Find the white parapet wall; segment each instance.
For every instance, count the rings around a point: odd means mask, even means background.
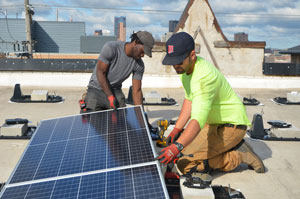
[[[92,73],[76,73],[44,72],[0,72],[0,86],[13,86],[18,83],[22,86],[51,87],[86,87],[88,84],[91,74]],[[296,88],[300,88],[300,77],[280,77],[258,76],[227,76],[226,78],[233,88]],[[149,75],[145,74],[143,80],[142,84],[143,88],[181,88],[182,86],[178,75]],[[131,78],[128,78],[123,84],[123,88],[128,88],[131,84]]]

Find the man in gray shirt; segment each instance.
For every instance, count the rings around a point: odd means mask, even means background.
[[[110,109],[115,109],[119,107],[125,107],[125,97],[122,91],[122,84],[132,73],[132,94],[134,105],[142,105],[143,100],[143,96],[141,88],[141,82],[144,71],[144,63],[141,59],[145,54],[152,58],[152,49],[154,44],[154,40],[150,32],[144,31],[140,31],[131,35],[131,42],[126,43],[121,41],[113,41],[105,44],[101,52],[96,66],[90,79],[87,92],[85,99],[85,105],[86,103],[85,111],[81,110],[81,113]]]

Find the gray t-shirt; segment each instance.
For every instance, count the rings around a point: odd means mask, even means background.
[[[131,57],[128,57],[125,53],[125,42],[119,41],[112,41],[106,43],[103,48],[98,59],[102,62],[109,65],[109,68],[106,76],[111,88],[121,88],[123,83],[130,75],[132,73],[132,79],[142,80],[143,75],[144,71],[144,62],[140,59],[137,60]],[[88,87],[97,89],[102,90],[102,89],[97,78],[96,72],[97,70],[97,64],[91,76]]]

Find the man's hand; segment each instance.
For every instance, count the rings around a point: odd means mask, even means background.
[[[183,130],[181,130],[175,127],[171,132],[167,138],[166,140],[166,144],[169,145],[175,142],[181,134]]]
[[[111,94],[108,98],[110,104],[110,108],[116,110],[117,108],[117,102],[114,96],[112,95]]]
[[[176,159],[177,157],[180,153],[180,152],[176,145],[174,144],[171,145],[161,150],[158,157],[155,159],[160,160],[160,162],[164,164],[168,164]]]

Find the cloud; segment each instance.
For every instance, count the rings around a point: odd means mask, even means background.
[[[250,12],[262,10],[265,9],[261,6],[261,2],[257,1],[256,3],[256,1],[244,0],[211,0],[209,2],[214,10],[214,12],[225,13],[229,12],[230,13],[235,13],[243,11],[244,12]]]
[[[21,14],[23,10],[24,12],[24,1],[18,0],[14,1],[4,0],[0,0],[0,9],[1,13],[6,11],[8,16],[11,15],[16,16],[16,13],[20,14],[20,12]],[[1,14],[0,16],[2,17]]]
[[[126,16],[127,39],[133,31],[142,30],[147,30],[158,36],[165,34],[168,30],[169,20],[179,20],[183,10],[188,2],[188,0],[122,0],[104,0],[106,1],[92,0],[30,0],[31,4],[35,5],[35,14],[33,19],[38,20],[56,20],[56,12],[58,9],[58,16],[60,21],[67,21],[72,17],[73,21],[80,21],[85,22],[87,35],[93,34],[95,29],[109,30],[113,35],[114,31],[114,16]],[[300,0],[223,0],[208,0],[224,33],[229,39],[233,39],[234,32],[244,32],[249,34],[249,40],[256,41],[267,41],[267,46],[289,48],[300,44],[299,30],[300,24]],[[8,16],[14,18],[18,12],[20,18],[20,13],[24,12],[24,0],[0,0],[0,8],[7,9]],[[40,5],[48,5],[48,7]]]
[[[299,45],[300,41],[299,33],[295,30],[298,30],[300,26],[300,0],[283,0],[279,1],[275,0],[267,0],[263,1],[259,0],[211,0],[210,3],[212,8],[215,13],[217,18],[224,33],[227,37],[233,39],[234,32],[245,32],[249,34],[249,40],[263,41],[267,41],[267,47],[286,48]],[[288,41],[285,44],[282,40]],[[290,38],[294,38],[293,43]]]
[[[121,7],[130,6],[128,7],[135,6],[138,2],[134,0],[127,1],[113,0],[98,1],[100,0],[83,0],[85,1],[79,0],[68,0],[66,4],[70,5],[71,6],[77,5],[85,7],[96,7],[108,8]]]

